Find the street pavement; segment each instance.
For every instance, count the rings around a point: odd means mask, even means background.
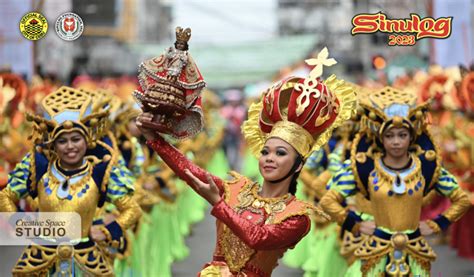
[[[211,260],[213,250],[215,243],[215,219],[207,213],[205,219],[201,222],[192,227],[192,233],[186,240],[186,244],[190,249],[190,254],[185,260],[174,263],[172,268],[173,276],[178,277],[191,277],[196,275],[205,263]],[[438,256],[437,260],[432,264],[432,277],[474,276],[474,261],[470,261],[458,257],[453,249],[445,245],[435,245],[433,247]],[[2,246],[0,249],[0,276],[10,276],[11,269],[20,255],[23,247],[11,246]],[[302,270],[292,269],[281,264],[273,273],[272,277],[296,277],[303,276]]]
[[[174,263],[172,271],[174,276],[181,277],[195,276],[205,263],[211,260],[213,249],[215,245],[215,219],[207,212],[205,220],[197,224],[192,228],[193,232],[191,236],[186,239],[186,244],[190,249],[190,255],[184,260],[180,262]],[[432,265],[432,277],[474,276],[474,261],[472,261],[458,257],[453,249],[446,245],[432,245],[438,256],[437,260]],[[303,276],[303,271],[286,267],[281,263],[273,273],[271,277],[299,277]],[[326,276],[329,277],[337,277],[335,276]]]

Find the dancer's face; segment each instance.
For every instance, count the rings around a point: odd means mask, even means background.
[[[64,133],[59,136],[54,142],[54,147],[60,161],[61,166],[65,169],[77,169],[82,165],[83,159],[87,149],[86,141],[82,134],[76,131]]]
[[[404,127],[400,128],[391,128],[383,133],[383,145],[387,156],[397,159],[397,158],[401,158],[407,155],[410,143],[411,137],[410,133],[408,129]]]
[[[295,149],[291,145],[284,141],[278,138],[269,138],[266,142],[261,152],[261,155],[259,159],[259,169],[262,176],[266,181],[273,181],[278,180],[284,177],[290,171],[293,166],[298,155]],[[296,170],[297,171],[301,170],[302,165]]]

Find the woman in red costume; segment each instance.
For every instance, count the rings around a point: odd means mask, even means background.
[[[266,90],[258,104],[253,104],[249,110],[249,119],[243,124],[243,133],[254,153],[259,152],[259,168],[264,180],[261,186],[249,179],[234,172],[231,173],[233,180],[225,181],[206,172],[189,161],[175,148],[154,132],[141,126],[148,143],[175,172],[182,179],[213,206],[211,214],[217,218],[217,241],[212,261],[204,266],[198,276],[270,276],[279,259],[287,249],[294,247],[308,232],[310,227],[310,220],[308,213],[313,210],[321,214],[320,209],[312,206],[295,198],[296,181],[305,160],[313,151],[326,143],[330,137],[333,129],[349,118],[355,106],[355,97],[353,88],[332,76],[323,82],[319,79],[323,65],[331,65],[335,63],[334,59],[329,59],[326,47],[315,59],[307,60],[308,64],[315,66],[308,78],[290,77],[279,82]],[[151,120],[152,116],[145,113],[138,117],[138,126],[142,122]]]

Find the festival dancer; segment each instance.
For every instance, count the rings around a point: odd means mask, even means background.
[[[474,205],[474,176],[474,144],[473,140],[474,132],[474,93],[473,89],[474,77],[474,71],[463,69],[462,74],[462,80],[457,88],[457,93],[462,114],[454,117],[450,132],[455,143],[448,153],[456,157],[456,163],[453,169],[454,173],[459,179],[460,187],[464,189],[468,195],[471,203],[472,204],[467,213],[457,222],[451,227],[451,246],[457,249],[457,254],[462,257],[467,259],[474,260]]]
[[[82,274],[98,276],[113,276],[113,267],[109,258],[104,249],[120,249],[124,241],[123,236],[125,231],[137,221],[142,211],[132,197],[133,185],[119,167],[114,166],[117,158],[117,153],[108,145],[100,140],[105,128],[108,112],[93,109],[92,97],[86,93],[69,87],[62,87],[47,96],[41,101],[45,116],[29,115],[28,119],[33,121],[35,146],[15,168],[9,176],[7,187],[0,192],[0,212],[17,212],[16,200],[30,196],[37,199],[39,212],[77,212],[81,217],[81,241],[76,245],[65,244],[54,246],[32,244],[26,248],[12,271],[14,276],[29,276],[33,274],[46,275],[57,274],[67,276]],[[106,202],[114,203],[120,213],[114,221],[107,225],[93,224],[93,219],[98,207],[102,206]]]
[[[279,259],[287,249],[295,246],[298,241],[306,235],[310,227],[308,211],[315,210],[320,213],[319,209],[295,198],[296,181],[305,160],[314,149],[318,149],[328,141],[334,128],[350,117],[355,105],[355,95],[352,88],[333,75],[323,82],[319,79],[324,66],[335,64],[334,59],[328,59],[328,52],[325,48],[316,59],[308,60],[309,65],[316,65],[307,78],[290,77],[279,82],[268,89],[258,104],[253,104],[249,111],[249,120],[244,123],[243,130],[244,136],[255,154],[259,153],[259,168],[264,181],[262,187],[244,176],[232,172],[233,180],[225,181],[210,174],[190,162],[177,150],[156,133],[142,126],[142,131],[148,139],[148,143],[176,173],[213,206],[211,213],[217,218],[217,242],[212,262],[206,264],[199,276],[270,276]],[[151,120],[151,115],[146,113],[139,116],[139,123]]]
[[[354,140],[352,148],[351,159],[344,164],[344,168],[332,178],[330,191],[321,199],[320,205],[346,230],[371,236],[356,250],[355,256],[363,261],[359,271],[365,276],[374,276],[386,273],[392,276],[419,275],[429,276],[431,262],[435,260],[436,255],[423,237],[447,228],[451,223],[458,220],[470,206],[467,196],[459,187],[454,177],[446,170],[440,166],[441,162],[439,151],[427,128],[426,116],[428,104],[416,105],[414,95],[388,87],[384,89],[371,93],[369,97],[370,103],[360,103],[364,110],[361,120],[361,131]],[[423,196],[435,189],[451,200],[452,206],[433,220],[419,221]],[[374,221],[364,221],[353,212],[343,208],[341,204],[346,198],[359,192],[370,200]]]

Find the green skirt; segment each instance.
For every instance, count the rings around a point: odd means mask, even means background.
[[[304,277],[326,276],[333,276],[335,277],[344,276],[347,269],[347,264],[345,259],[340,254],[340,247],[338,237],[339,235],[337,223],[330,223],[330,224],[322,228],[314,230],[309,237],[308,247],[309,253],[308,252],[309,257],[303,265],[303,269],[305,272]]]

